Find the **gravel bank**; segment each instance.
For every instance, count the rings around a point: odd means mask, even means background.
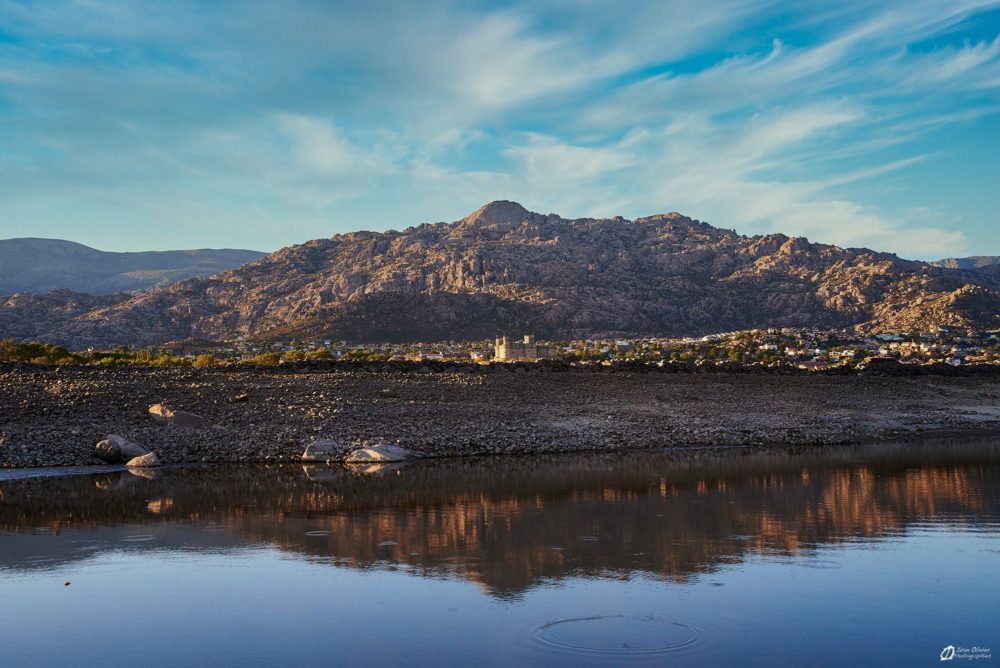
[[[562,372],[526,367],[480,372],[470,365],[432,369],[416,367],[234,368],[195,369],[50,367],[0,363],[0,467],[88,465],[100,462],[93,458],[94,445],[110,433],[120,434],[157,454],[162,463],[298,460],[306,444],[317,438],[394,441],[424,456],[444,456],[658,448],[684,445],[829,444],[903,439],[922,433],[1000,431],[1000,376],[991,373],[970,376],[786,375],[711,373]],[[150,419],[146,410],[156,402],[206,417],[212,426],[205,428],[167,426]]]

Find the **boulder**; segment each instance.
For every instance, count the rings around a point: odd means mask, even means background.
[[[162,423],[169,423],[173,415],[173,411],[163,404],[157,404],[150,406],[147,413],[154,419]]]
[[[335,439],[320,439],[309,444],[303,452],[301,460],[305,462],[325,462],[331,459],[342,459],[345,448],[343,442]]]
[[[123,460],[120,449],[117,443],[108,439],[104,439],[96,444],[95,449],[94,456],[108,463],[118,463]]]
[[[208,420],[198,415],[184,411],[175,411],[163,404],[154,404],[149,408],[148,412],[151,417],[158,422],[172,426],[192,428],[206,428],[210,426]]]
[[[104,461],[111,463],[118,463],[142,456],[148,453],[145,449],[117,434],[108,434],[105,439],[99,442],[95,447],[95,456]]]
[[[146,450],[140,446],[117,434],[108,434],[105,439],[115,442],[118,446],[123,458],[129,459],[147,454]]]
[[[126,463],[126,467],[152,467],[159,466],[160,463],[155,453],[150,452],[138,457],[133,458]]]
[[[396,462],[408,460],[414,456],[412,452],[400,446],[384,444],[358,449],[353,451],[345,457],[345,462],[350,463],[387,462]]]
[[[183,411],[173,411],[172,418],[170,424],[177,427],[199,428],[207,428],[209,424],[208,420],[201,416]]]

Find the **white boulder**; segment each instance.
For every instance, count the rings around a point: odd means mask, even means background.
[[[331,459],[340,459],[343,455],[345,447],[342,441],[334,439],[319,439],[309,444],[304,451],[301,458],[302,462],[325,462]]]
[[[159,466],[160,462],[155,454],[151,452],[138,457],[133,458],[126,463],[126,467],[152,467]]]

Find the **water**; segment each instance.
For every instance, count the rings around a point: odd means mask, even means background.
[[[1000,643],[1000,444],[954,444],[783,450],[693,450],[671,453],[456,460],[353,470],[325,467],[186,467],[139,475],[122,471],[40,477],[21,472],[0,473],[0,664],[7,666],[206,666],[473,665],[477,666],[734,665],[937,665],[944,646],[991,648],[994,662]]]

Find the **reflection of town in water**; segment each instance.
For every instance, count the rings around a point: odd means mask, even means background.
[[[490,594],[509,597],[544,581],[573,576],[617,578],[635,573],[680,582],[754,554],[810,556],[818,547],[850,541],[891,539],[916,524],[942,521],[960,529],[966,523],[997,522],[1000,513],[1000,445],[905,445],[864,448],[776,450],[702,450],[662,453],[427,461],[405,466],[349,470],[337,467],[198,467],[0,481],[0,531],[4,532],[0,569],[29,569],[96,556],[105,550],[220,549],[269,546],[314,562],[361,569],[394,567],[427,577],[456,576],[479,582]],[[126,544],[121,538],[138,525],[154,539]],[[67,537],[88,537],[86,551]]]

